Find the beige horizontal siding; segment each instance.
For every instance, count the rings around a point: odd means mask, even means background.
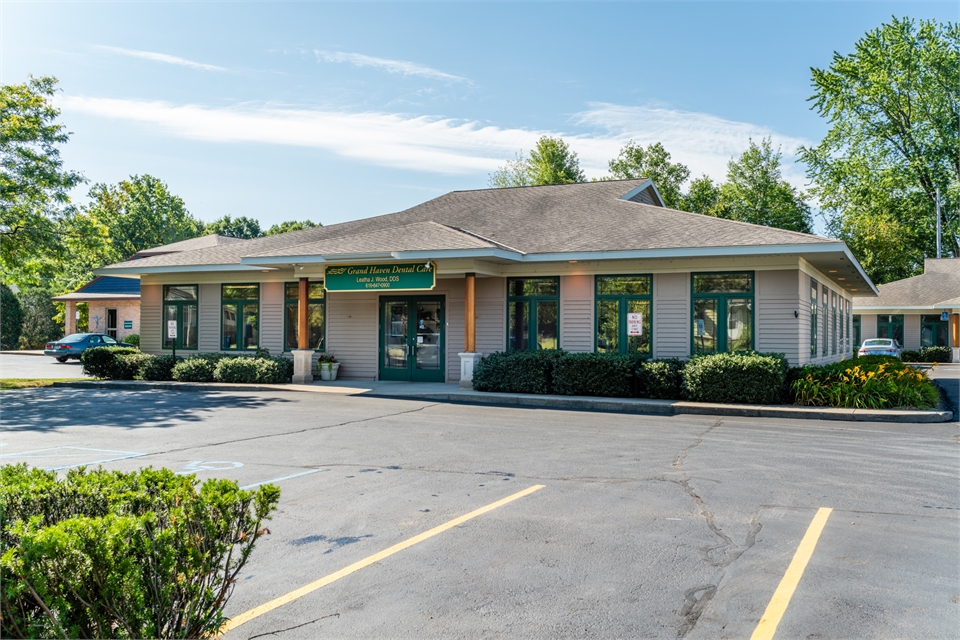
[[[211,283],[199,284],[198,352],[213,352],[220,350],[220,303],[221,289],[219,284]]]
[[[378,330],[378,296],[376,292],[328,292],[326,301],[328,353],[334,353],[341,366],[337,376],[346,379],[373,380],[377,378],[379,341]]]
[[[283,313],[284,299],[284,282],[263,282],[260,287],[260,325],[259,344],[260,348],[268,349],[272,355],[281,355],[284,349],[283,339],[284,323]]]
[[[908,314],[904,316],[904,342],[903,349],[918,351],[920,348],[920,314]]]
[[[861,324],[861,340],[873,339],[877,337],[878,330],[877,327],[877,314],[860,314]]]
[[[658,358],[687,358],[690,354],[691,313],[690,304],[690,273],[669,273],[653,275],[654,296],[653,305],[653,357]]]
[[[801,320],[793,314],[801,308],[800,287],[800,272],[796,270],[756,271],[755,315],[756,325],[755,348],[761,352],[783,353],[793,366],[799,365],[801,358]],[[807,352],[809,353],[809,308],[806,317]]]
[[[485,355],[506,349],[506,279],[497,277],[478,278],[476,282],[476,349]],[[460,379],[458,370],[457,379]]]
[[[444,326],[446,380],[451,382],[460,380],[460,360],[459,355],[465,347],[465,284],[463,279],[453,278],[446,278],[437,280],[437,287],[432,291],[424,293],[431,295],[444,295],[444,302],[445,328]]]
[[[141,335],[141,350],[148,353],[159,354],[162,350],[161,338],[162,326],[161,310],[162,304],[162,285],[141,285],[140,315]]]
[[[570,352],[593,352],[593,327],[594,323],[593,308],[593,276],[587,275],[577,275],[573,276],[561,276],[560,281],[560,348]]]

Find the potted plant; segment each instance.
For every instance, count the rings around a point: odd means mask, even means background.
[[[320,354],[317,364],[321,380],[328,381],[336,380],[337,374],[340,365],[333,354]]]

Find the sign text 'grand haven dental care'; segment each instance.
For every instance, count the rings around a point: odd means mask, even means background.
[[[433,262],[419,262],[417,263],[353,265],[347,266],[326,266],[325,271],[325,279],[324,286],[327,291],[409,290],[432,290],[436,283],[436,270]]]

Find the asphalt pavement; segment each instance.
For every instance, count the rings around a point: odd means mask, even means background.
[[[248,487],[272,480],[283,490],[279,509],[241,576],[226,614],[244,622],[225,637],[338,638],[558,637],[747,638],[755,631],[820,509],[832,509],[779,623],[776,638],[955,638],[960,624],[960,465],[958,424],[888,424],[691,416],[652,416],[444,404],[423,401],[285,392],[122,391],[49,388],[0,392],[0,459],[62,470],[85,463],[126,470],[153,464],[206,478],[229,477]]]
[[[0,378],[85,378],[79,360],[69,360],[64,363],[57,362],[53,357],[45,356],[41,352],[19,353],[3,352],[0,356]]]

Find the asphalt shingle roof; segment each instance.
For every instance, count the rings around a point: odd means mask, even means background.
[[[880,296],[867,298],[854,297],[854,307],[915,307],[924,306],[931,307],[957,298],[960,293],[960,258],[948,258],[944,259],[926,259],[924,274],[878,286]]]
[[[145,267],[239,264],[241,258],[254,256],[335,255],[381,251],[432,250],[493,247],[511,249],[526,254],[767,245],[797,245],[842,242],[813,235],[699,215],[621,199],[623,195],[647,181],[644,179],[452,192],[401,212],[230,244],[144,258],[136,263]],[[129,263],[111,266],[129,267]]]

